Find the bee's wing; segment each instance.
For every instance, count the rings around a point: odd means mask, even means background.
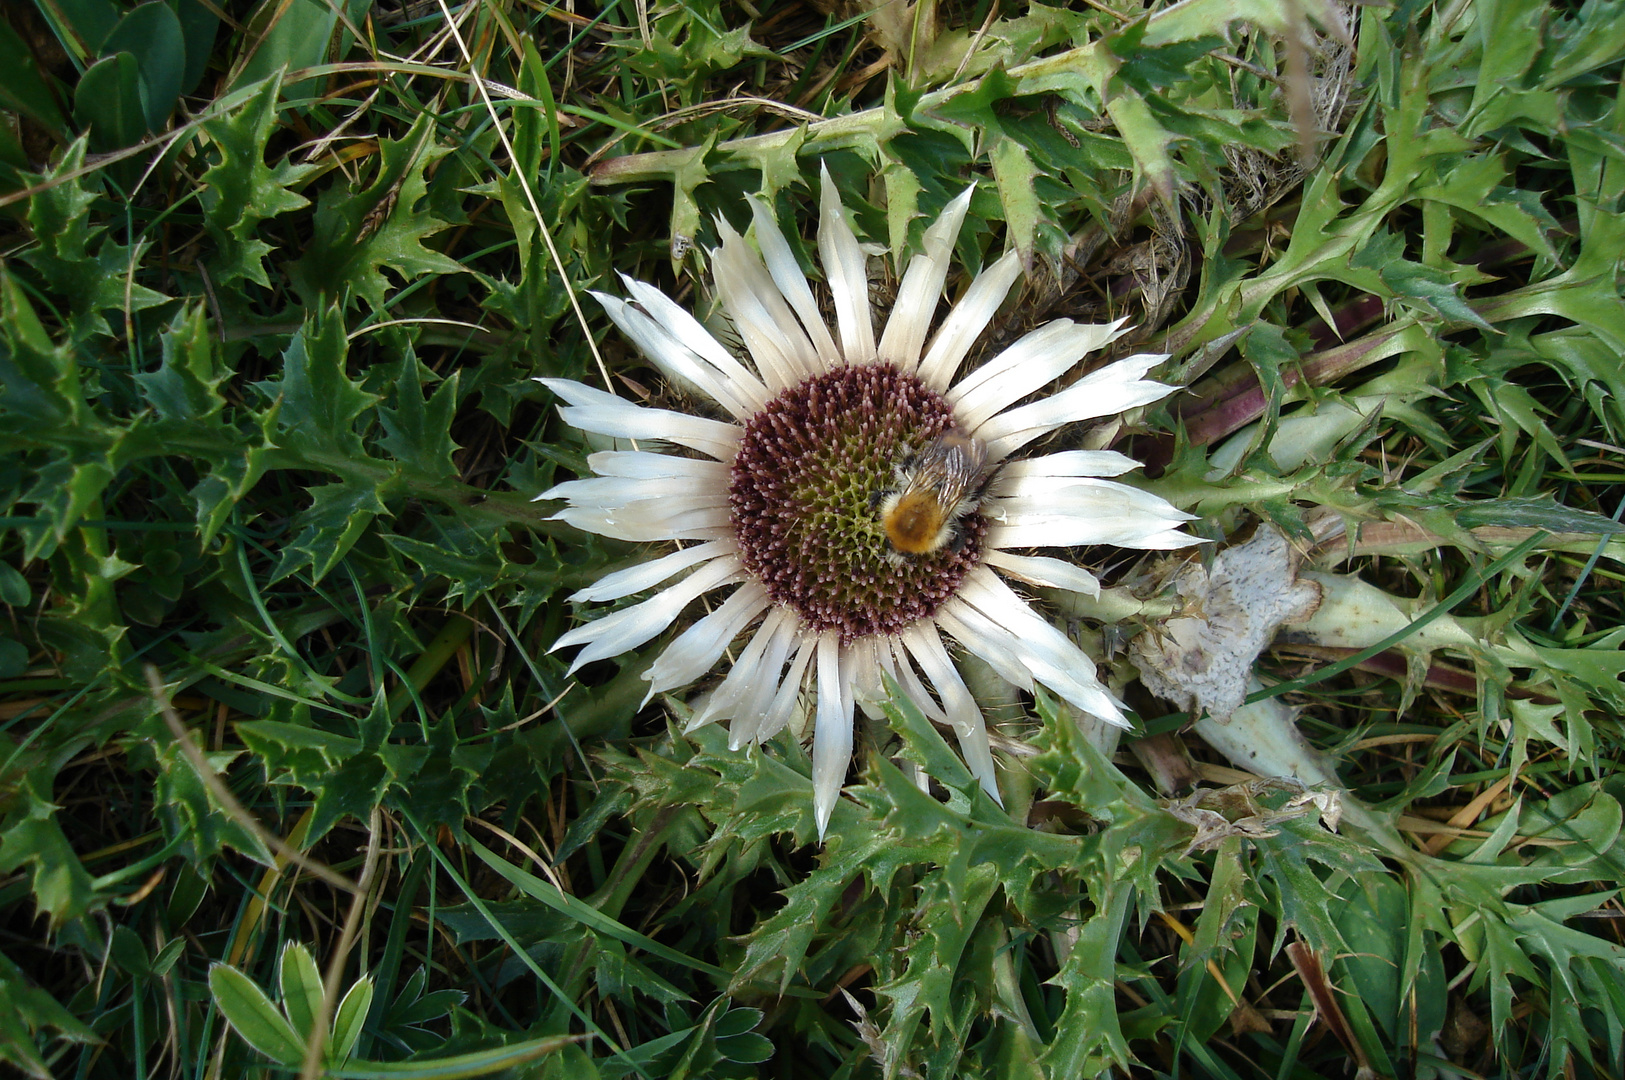
[[[976,494],[986,477],[987,448],[980,440],[962,436],[944,436],[922,455],[920,473],[922,480],[928,479],[946,505],[953,508],[964,497]]]

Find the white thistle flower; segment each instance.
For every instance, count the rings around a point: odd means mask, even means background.
[[[1177,528],[1192,517],[1152,494],[1105,479],[1138,467],[1134,460],[1111,451],[1068,451],[1013,460],[1011,454],[1056,428],[1157,401],[1174,389],[1142,377],[1166,356],[1137,354],[1096,371],[1048,397],[1017,405],[1120,335],[1122,328],[1051,321],[956,381],[957,370],[1021,271],[1013,250],[984,270],[925,345],[971,190],[949,203],[906,268],[884,334],[875,342],[864,255],[825,170],[817,246],[837,319],[833,337],[783,234],[764,203],[751,199],[759,255],[723,221],[712,263],[716,289],[750,356],[744,364],[659,289],[626,277],[629,300],[594,293],[615,323],[664,374],[713,398],[735,422],[642,407],[571,380],[540,379],[565,401],[562,418],[582,430],[622,439],[677,444],[700,457],[637,450],[594,453],[588,460],[597,476],[563,483],[537,497],[568,502],[555,517],[594,533],[635,542],[694,542],[652,561],[610,574],[570,599],[607,602],[665,585],[647,599],[570,630],[553,647],[583,646],[569,670],[637,648],[668,628],[696,598],[720,589],[730,594],[670,642],[644,675],[652,695],[685,687],[708,673],[738,636],[749,633],[721,684],[699,703],[689,727],[726,719],[733,748],[771,738],[793,721],[805,688],[814,692],[813,776],[817,827],[822,838],[851,760],[854,704],[876,714],[887,672],[926,715],[953,728],[968,766],[991,797],[1000,798],[983,715],[954,665],[944,634],[1019,688],[1042,685],[1087,713],[1126,727],[1119,703],[1097,681],[1094,662],[1001,579],[1098,594],[1098,578],[1068,561],[1020,550],[1099,544],[1162,550],[1196,542]],[[956,429],[984,449],[991,482],[951,525],[952,541],[910,558],[893,549],[882,520],[884,496],[907,457]]]

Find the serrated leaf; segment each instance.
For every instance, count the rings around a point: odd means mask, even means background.
[[[313,841],[325,835],[334,824],[346,817],[365,820],[372,809],[379,804],[387,787],[400,779],[388,766],[384,758],[372,753],[362,753],[348,760],[314,783],[313,789],[316,794],[308,834]]]
[[[89,426],[95,423],[83,398],[77,364],[71,346],[55,344],[49,337],[22,288],[12,276],[0,270],[0,409],[6,414],[10,430],[17,433],[30,427],[67,426]]]
[[[1620,649],[1625,630],[1615,628],[1586,648],[1565,648],[1538,646],[1515,639],[1520,650],[1526,650],[1539,659],[1541,664],[1552,671],[1568,676],[1582,684],[1586,693],[1616,708],[1625,708],[1625,685],[1620,682],[1621,675],[1625,673],[1625,650]],[[1594,707],[1588,701],[1585,707]],[[1573,715],[1582,715],[1578,709]]]
[[[1119,940],[1133,890],[1118,882],[1092,892],[1096,912],[1082,924],[1065,962],[1049,983],[1065,990],[1065,1003],[1055,1023],[1055,1034],[1040,1059],[1050,1076],[1097,1076],[1113,1065],[1126,1070],[1132,1060],[1120,1024],[1115,1000],[1116,962]]]
[[[175,828],[185,836],[185,849],[196,862],[211,858],[226,848],[232,848],[267,866],[274,865],[276,860],[256,835],[248,832],[232,817],[220,808],[192,765],[160,719],[152,716],[138,730],[144,732],[154,747],[159,776],[154,786],[154,801],[175,823]],[[221,753],[205,752],[205,760],[217,773],[225,769],[240,755],[241,750]]]
[[[90,212],[96,196],[85,187],[83,178],[71,175],[83,166],[86,142],[83,138],[66,150],[56,168],[36,178],[41,189],[28,200],[28,221],[36,245],[19,256],[39,273],[51,289],[65,299],[73,317],[72,336],[77,340],[95,334],[110,333],[102,313],[108,311],[139,311],[163,302],[168,298],[131,279],[149,245],[144,240],[130,247],[112,241],[105,226],[92,223]],[[116,58],[109,58],[92,71],[99,70]],[[85,92],[86,81],[80,81],[80,92]]]
[[[1016,92],[1016,83],[1002,66],[996,66],[982,76],[973,89],[955,96],[931,109],[914,113],[914,102],[919,101],[919,95],[900,88],[894,99],[894,108],[921,125],[949,134],[961,140],[967,153],[974,152],[977,132],[986,130],[991,136],[1003,133],[998,113],[1000,104]]]
[[[380,139],[376,172],[371,183],[357,191],[330,186],[319,197],[311,243],[303,257],[288,266],[288,272],[309,305],[327,305],[353,294],[365,298],[374,310],[383,311],[389,282],[380,271],[386,266],[410,282],[424,275],[462,272],[463,266],[443,254],[423,246],[422,241],[450,224],[419,207],[427,192],[426,169],[450,151],[433,143],[435,128],[431,115],[420,114],[410,131],[399,140]]]
[[[258,417],[251,434],[235,453],[213,458],[209,474],[199,481],[188,493],[194,504],[200,544],[211,543],[226,523],[236,505],[254,486],[267,469],[272,452],[276,449],[275,438],[282,404],[275,403]]]
[[[214,336],[209,332],[204,305],[196,304],[177,313],[168,330],[162,334],[162,364],[157,372],[136,373],[135,378],[147,400],[163,420],[194,424],[209,421],[219,414],[225,403],[218,389],[229,375],[220,365]]]
[[[686,1002],[692,1000],[692,996],[658,975],[647,966],[630,955],[623,944],[613,939],[598,938],[594,947],[594,976],[600,992],[606,997],[625,995],[632,992],[638,992],[660,1002]],[[580,927],[573,927],[569,933],[570,938],[583,938]]]
[[[287,447],[314,464],[327,456],[355,462],[366,458],[360,436],[354,429],[356,419],[379,399],[348,378],[345,371],[348,343],[342,317],[338,309],[328,308],[316,319],[306,321],[283,354],[282,380],[255,384],[269,398],[281,400],[278,426]]]
[[[409,349],[401,361],[397,377],[393,380],[395,408],[380,406],[377,416],[386,433],[379,441],[379,447],[403,463],[421,478],[435,480],[455,478],[457,474],[451,455],[459,448],[451,439],[450,430],[458,403],[459,372],[441,382],[429,399],[424,399],[418,361]]]
[[[926,718],[915,701],[899,688],[890,675],[885,675],[885,686],[888,696],[881,704],[890,726],[904,739],[906,756],[924,769],[927,775],[950,787],[965,793],[975,787],[975,780],[969,768],[953,751]]]
[[[914,171],[898,163],[891,163],[882,171],[886,192],[886,209],[889,245],[894,265],[903,265],[903,258],[909,244],[909,226],[919,216],[918,201],[921,184]]]
[[[513,575],[515,571],[501,551],[501,533],[454,520],[444,524],[435,540],[407,537],[392,533],[383,537],[389,546],[414,562],[427,573],[444,579],[448,588],[447,599],[476,598],[486,594]]]
[[[99,1036],[44,990],[33,985],[23,971],[7,956],[0,954],[0,1061],[11,1065],[25,1075],[36,1080],[52,1080],[53,1074],[35,1047],[35,1034],[53,1029],[58,1037],[82,1043],[99,1042]]]
[[[1490,324],[1466,303],[1456,280],[1447,271],[1403,258],[1405,242],[1400,236],[1379,228],[1348,261],[1352,270],[1374,272],[1383,286],[1373,290],[1381,294],[1385,292],[1435,315],[1452,324],[1471,325],[1483,330],[1492,330]]]
[[[1267,876],[1275,886],[1279,912],[1278,941],[1288,926],[1294,927],[1310,946],[1323,955],[1337,955],[1343,946],[1332,911],[1341,910],[1345,902],[1324,878],[1315,872],[1312,863],[1340,873],[1345,882],[1358,882],[1363,875],[1383,873],[1381,863],[1351,840],[1325,831],[1314,818],[1300,818],[1276,823],[1277,836],[1257,840],[1260,876]],[[1345,890],[1355,886],[1344,883]]]
[[[96,906],[98,899],[91,880],[55,817],[56,808],[25,787],[24,792],[12,796],[8,817],[13,823],[0,837],[0,873],[11,874],[23,869],[30,873],[30,885],[36,906],[57,926],[79,917]]]
[[[312,727],[272,720],[238,721],[234,728],[246,747],[265,762],[267,773],[275,779],[285,772],[293,783],[315,790],[334,769],[364,751],[360,740]]]
[[[114,463],[104,458],[75,461],[58,457],[38,470],[36,481],[22,496],[23,501],[33,503],[48,523],[47,528],[33,532],[25,544],[25,557],[31,559],[52,553],[87,511],[100,504],[100,496],[113,479],[115,472]],[[123,576],[135,567],[123,563],[117,576]]]
[[[1555,261],[1557,256],[1549,235],[1558,229],[1558,223],[1541,205],[1537,193],[1502,185],[1507,171],[1502,160],[1494,155],[1467,155],[1441,172],[1438,183],[1416,189],[1417,198],[1438,200],[1483,220],[1498,230],[1522,242],[1533,251],[1539,251]]]
[[[1024,145],[1014,139],[1001,135],[994,138],[988,151],[1001,202],[1012,239],[1025,264],[1031,265],[1035,239],[1042,214],[1034,186],[1038,171]]]
[[[291,189],[309,176],[316,166],[293,164],[285,160],[272,169],[263,162],[266,146],[275,125],[281,79],[280,72],[265,80],[245,103],[228,114],[205,122],[203,128],[222,158],[201,176],[205,224],[221,249],[219,257],[210,263],[218,287],[228,287],[244,279],[270,288],[263,261],[273,248],[256,237],[261,222],[308,205],[308,200]]]
[[[904,969],[898,978],[874,988],[876,993],[894,1002],[883,1037],[887,1046],[906,1047],[916,1042],[916,1033],[927,1012],[931,1015],[931,1029],[948,1029],[954,1022],[956,1011],[953,991],[956,981],[962,981],[960,966],[969,941],[1000,882],[995,868],[985,864],[975,867],[947,866],[928,873],[917,889],[916,932],[901,958]]]
[[[744,957],[737,965],[730,987],[738,989],[771,971],[776,972],[778,992],[782,994],[796,978],[822,920],[835,906],[862,861],[848,856],[844,858],[826,859],[825,864],[783,891],[784,905],[769,918],[758,922],[747,939]]]
[[[305,1046],[288,1021],[259,987],[243,973],[223,963],[216,963],[210,968],[208,980],[215,1003],[232,1028],[251,1046],[277,1063],[296,1068],[303,1062]]]
[[[1131,88],[1113,83],[1111,93],[1102,93],[1106,110],[1134,158],[1136,170],[1158,193],[1165,203],[1172,204],[1174,197],[1175,166],[1169,149],[1173,137],[1158,120],[1145,98]]]
[[[308,566],[312,582],[319,582],[340,562],[360,538],[375,517],[388,511],[379,497],[379,488],[373,485],[342,482],[308,489],[313,503],[295,517],[292,526],[296,532],[283,548],[282,556],[270,578],[272,582],[281,580]]]
[[[1471,502],[1455,512],[1455,520],[1464,528],[1491,526],[1536,528],[1555,533],[1575,533],[1609,535],[1625,534],[1625,525],[1600,514],[1560,505],[1550,496],[1537,497],[1515,497]]]

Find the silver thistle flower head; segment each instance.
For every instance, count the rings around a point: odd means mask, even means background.
[[[968,765],[990,797],[1000,798],[984,717],[956,667],[950,640],[1023,690],[1039,683],[1086,713],[1126,726],[1120,705],[1096,678],[1094,662],[1003,580],[1096,594],[1099,580],[1069,561],[1028,551],[1098,544],[1162,550],[1196,542],[1178,528],[1191,517],[1155,495],[1109,480],[1138,466],[1119,452],[1075,450],[1018,458],[1020,448],[1062,426],[1158,401],[1174,389],[1143,378],[1165,355],[1134,355],[1086,375],[1060,392],[1020,404],[1122,333],[1122,325],[1047,324],[961,377],[958,369],[1021,271],[1013,250],[981,272],[926,344],[971,191],[948,204],[907,266],[879,342],[875,342],[865,256],[825,170],[817,245],[836,318],[833,334],[771,210],[752,198],[756,250],[721,220],[722,245],[711,253],[716,291],[749,356],[741,360],[659,289],[627,277],[628,300],[594,293],[613,321],[666,376],[713,399],[732,421],[639,406],[571,380],[541,379],[562,399],[565,422],[590,433],[685,448],[694,454],[615,449],[588,457],[596,476],[563,483],[537,497],[567,502],[555,517],[594,533],[630,541],[691,543],[651,561],[610,574],[570,599],[602,603],[654,590],[648,598],[576,627],[552,647],[582,646],[570,670],[636,648],[665,631],[702,595],[726,589],[728,596],[677,636],[644,673],[652,695],[687,686],[709,673],[739,636],[748,635],[719,685],[697,703],[689,728],[727,720],[733,748],[770,738],[791,724],[812,692],[814,811],[823,837],[852,756],[854,707],[876,714],[888,673],[922,712],[954,730]]]

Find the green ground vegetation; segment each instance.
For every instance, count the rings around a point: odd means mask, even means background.
[[[0,1069],[29,1077],[1072,1077],[1621,1076],[1625,1025],[1621,575],[1625,573],[1625,302],[1625,10],[1620,1],[1410,0],[1352,8],[1292,0],[1006,4],[995,0],[578,0],[13,0],[0,14]],[[705,262],[719,215],[743,229],[758,193],[799,238],[812,236],[819,165],[827,166],[861,233],[897,265],[948,198],[977,186],[957,255],[967,273],[1014,246],[1029,269],[991,334],[994,345],[1052,317],[1133,320],[1127,347],[1171,352],[1160,377],[1192,387],[1116,433],[1150,468],[1136,480],[1193,512],[1209,540],[1269,522],[1326,574],[1327,623],[1259,657],[1260,707],[1284,706],[1347,791],[1338,832],[1285,785],[1254,782],[1134,682],[1125,644],[1169,609],[1153,562],[1083,551],[1109,589],[1070,622],[1138,713],[1146,741],[1101,749],[1042,694],[997,703],[1006,806],[988,800],[933,725],[904,705],[861,728],[856,767],[824,846],[815,843],[807,755],[793,738],[735,754],[715,728],[682,736],[683,701],[644,702],[640,675],[662,642],[568,677],[548,645],[577,618],[568,594],[646,552],[553,523],[533,495],[585,469],[587,447],[534,376],[579,378],[636,398],[672,396],[584,293],[630,273],[706,310]],[[1215,790],[1199,808],[1150,763],[1153,744]],[[1358,600],[1380,611],[1365,636],[1330,617]]]

